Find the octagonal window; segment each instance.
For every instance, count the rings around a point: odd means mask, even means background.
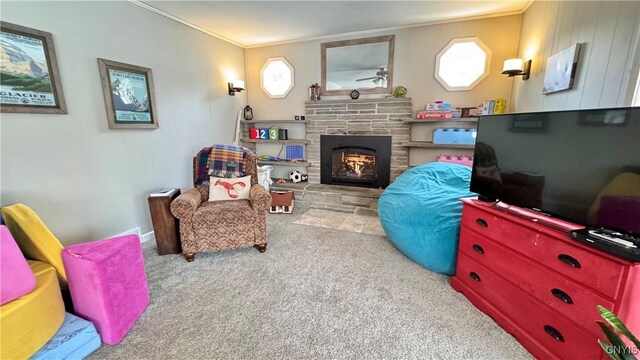
[[[487,46],[476,37],[452,39],[444,49],[437,55],[436,61],[435,78],[449,91],[459,91],[470,90],[488,75],[489,71],[491,52]]]
[[[261,89],[271,98],[282,98],[286,97],[294,85],[294,70],[290,63],[283,57],[274,57],[268,59],[261,70]]]

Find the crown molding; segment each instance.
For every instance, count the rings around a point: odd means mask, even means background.
[[[399,30],[443,24],[470,21],[523,14],[522,9],[517,11],[513,11],[491,14],[473,16],[460,18],[455,18],[438,20],[398,26],[371,29],[352,32],[343,33],[301,38],[277,42],[245,46],[246,49],[250,49],[264,47],[282,45],[294,43],[318,40],[327,40],[331,39],[356,36],[365,35],[369,35],[373,33],[384,32],[389,32]]]
[[[176,16],[154,7],[143,2],[138,0],[127,0],[131,3],[165,17],[187,26],[201,32],[237,46],[242,48],[246,48],[246,46],[218,34],[200,26],[195,24]]]
[[[251,45],[247,45],[239,43],[193,23],[169,13],[147,4],[139,0],[127,0],[131,3],[192,28],[199,31],[244,49],[249,49],[290,44],[309,41],[333,39],[338,38],[365,35],[380,32],[387,32],[405,29],[451,23],[477,20],[516,15],[521,15],[537,0],[529,0],[522,9],[514,11],[472,16],[459,18],[453,18],[423,22],[405,25],[381,28],[377,28],[351,32],[309,37]]]

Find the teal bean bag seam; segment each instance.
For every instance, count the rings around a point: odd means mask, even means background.
[[[388,237],[401,252],[420,265],[435,272],[451,275],[455,274],[462,204],[459,198],[477,196],[469,190],[471,174],[471,168],[466,166],[441,162],[432,162],[404,171],[383,193],[378,202],[378,214],[383,228]]]

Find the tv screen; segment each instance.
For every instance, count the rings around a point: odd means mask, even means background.
[[[625,108],[528,113],[481,116],[479,120],[471,184],[471,191],[478,193],[484,200],[499,200],[511,205],[540,210],[553,216],[579,224],[594,227],[601,227],[640,235],[640,107]]]

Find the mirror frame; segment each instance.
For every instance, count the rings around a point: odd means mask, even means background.
[[[388,35],[386,36],[382,36],[331,42],[321,43],[321,95],[325,95],[329,96],[334,95],[348,95],[355,89],[339,90],[327,90],[326,81],[326,70],[327,64],[326,60],[327,48],[333,48],[375,43],[389,42],[388,58],[387,87],[383,88],[365,88],[367,89],[355,88],[362,94],[383,94],[392,93],[393,89],[393,75],[394,53],[395,35]]]

